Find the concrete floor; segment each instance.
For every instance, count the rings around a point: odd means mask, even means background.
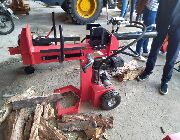
[[[109,111],[104,111],[97,109],[93,109],[89,103],[83,103],[81,107],[81,112],[90,112],[101,113],[105,115],[113,115],[114,119],[114,128],[107,132],[109,136],[109,139],[118,140],[161,140],[166,134],[171,133],[180,132],[180,73],[174,71],[173,77],[169,85],[169,94],[165,96],[160,95],[158,91],[158,85],[159,87],[163,66],[165,60],[165,56],[159,56],[156,68],[155,68],[154,72],[148,81],[143,82],[131,81],[119,83],[117,80],[112,80],[114,85],[121,95],[122,101],[120,105],[116,109]],[[16,21],[16,26],[15,30],[12,34],[4,36],[0,36],[1,41],[0,46],[0,98],[0,105],[4,104],[2,97],[5,94],[11,94],[20,93],[33,86],[40,92],[51,92],[56,88],[71,84],[79,87],[79,70],[75,69],[79,67],[77,61],[71,62],[64,62],[63,64],[53,63],[45,65],[40,65],[36,66],[36,72],[31,75],[25,75],[23,72],[23,66],[19,57],[13,57],[9,55],[7,49],[8,47],[17,45],[17,39],[22,27],[25,27],[27,23],[30,23],[33,31],[37,30],[42,33],[47,33],[51,27],[51,12],[56,11],[56,19],[57,25],[62,24],[64,28],[64,32],[65,36],[78,35],[82,37],[86,34],[85,26],[72,24],[67,22],[67,15],[59,7],[53,8],[46,8],[42,5],[30,1],[32,8],[29,16],[19,16],[20,20]],[[97,22],[108,28],[106,24],[106,14],[104,9],[101,15]],[[112,15],[118,16],[119,12],[113,12]],[[125,61],[132,59],[131,57],[125,57]],[[165,132],[165,135],[161,131],[161,126]],[[145,65],[144,63],[140,63],[140,65]]]

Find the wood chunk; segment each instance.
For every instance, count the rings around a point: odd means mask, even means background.
[[[20,95],[19,93],[16,95],[8,99],[7,103],[11,103],[12,102],[21,100],[29,97],[38,96],[38,94],[35,90],[35,87],[30,87],[32,88],[29,88],[22,93]]]
[[[4,105],[0,111],[0,114],[4,114],[0,117],[0,126],[1,124],[1,123],[5,121],[9,114],[11,113],[12,109],[12,104],[10,103],[8,103]]]
[[[60,123],[58,124],[58,128],[64,131],[79,131],[91,129],[95,129],[97,126],[96,122],[93,120],[82,121],[80,120],[74,120],[76,121],[72,121],[64,123]]]
[[[120,82],[130,80],[134,80],[137,76],[141,74],[144,69],[144,67],[139,67],[137,61],[133,60],[127,63],[125,63],[123,67],[119,67],[115,72],[112,72],[112,76],[117,77]]]
[[[13,125],[16,119],[16,115],[17,113],[18,112],[14,111],[10,113],[7,118],[2,124],[3,129],[4,127],[3,131],[3,135],[2,139],[5,140],[10,140],[11,135],[12,133],[13,127],[12,123]]]
[[[51,127],[48,123],[49,122],[45,121],[43,117],[41,117],[39,127],[39,136],[41,140],[45,140],[43,139],[48,140],[67,140],[67,139],[63,134],[63,132],[62,132],[55,127]]]
[[[11,140],[23,140],[23,132],[26,120],[28,119],[28,117],[30,114],[29,110],[25,108],[24,108],[19,111],[17,111],[16,115],[15,119],[16,117],[15,123],[13,125],[12,133],[10,139]]]
[[[24,140],[29,140],[31,131],[31,129],[33,122],[33,117],[34,116],[30,115],[25,125],[24,132]]]
[[[32,87],[28,89],[21,94],[20,95],[16,95],[8,99],[8,100],[0,111],[0,114],[4,114],[0,117],[0,126],[2,122],[5,121],[5,120],[9,114],[10,114],[13,109],[13,107],[12,102],[15,101],[20,100],[25,98],[29,98],[27,97],[32,96],[37,95],[37,94],[34,89],[34,87]],[[22,108],[17,108],[20,109]]]
[[[13,110],[15,110],[27,107],[29,108],[34,107],[38,104],[42,104],[40,103],[45,102],[49,103],[50,101],[55,102],[60,99],[63,98],[61,94],[49,94],[51,95],[43,96],[36,96],[28,98],[26,98],[19,100],[15,100],[12,102]]]
[[[99,127],[94,129],[85,130],[86,136],[87,134],[88,139],[97,140],[98,139],[104,135],[105,129],[101,128],[103,127]]]
[[[36,107],[34,115],[34,119],[32,129],[31,127],[30,139],[28,140],[39,140],[38,132],[40,121],[41,116],[43,112],[43,105],[38,104]]]
[[[49,104],[45,104],[44,107],[44,111],[43,118],[46,120],[48,120],[55,117],[55,115],[54,108],[52,108],[50,102]]]
[[[133,70],[128,70],[124,72],[121,74],[116,75],[116,76],[120,82],[129,80],[133,80],[143,72],[144,68],[142,67],[138,67],[140,68],[137,68]]]
[[[113,117],[104,117],[101,115],[92,114],[88,114],[78,113],[80,114],[70,115],[64,115],[62,118],[62,122],[66,123],[69,122],[78,121],[76,120],[85,121],[95,121],[97,125],[97,127],[102,127],[106,129],[110,129],[113,128]]]

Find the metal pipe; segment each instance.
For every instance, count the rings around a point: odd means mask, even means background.
[[[57,36],[56,31],[55,16],[54,12],[52,12],[52,20],[53,24],[54,36],[55,40]],[[57,45],[57,41],[55,41],[55,45]]]
[[[119,40],[125,40],[136,39],[142,35],[142,32],[132,32],[128,33],[114,33],[113,35]],[[143,36],[142,38],[153,38],[157,36],[157,32],[156,31],[152,31],[150,32],[146,32]]]
[[[61,45],[60,50],[60,61],[63,62],[64,60],[64,38],[62,33],[63,29],[62,30],[62,25],[59,25],[60,39],[60,47]]]

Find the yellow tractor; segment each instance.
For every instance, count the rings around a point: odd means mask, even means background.
[[[109,8],[115,8],[116,2],[116,0],[40,0],[43,2],[47,3],[49,5],[57,5],[61,6],[63,10],[69,14],[72,18],[73,21],[78,24],[84,24],[91,23],[98,19],[99,16],[101,12],[103,7],[106,6],[107,2],[109,4]]]

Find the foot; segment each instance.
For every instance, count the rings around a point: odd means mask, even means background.
[[[144,57],[148,57],[149,55],[149,53],[142,53],[143,58]]]
[[[168,93],[168,83],[161,83],[160,89],[159,90],[160,94],[165,95]]]
[[[140,61],[145,62],[147,61],[147,59],[140,55],[140,56],[135,57],[136,59]]]
[[[138,82],[139,81],[143,81],[149,78],[150,74],[147,74],[145,71],[137,77]]]

